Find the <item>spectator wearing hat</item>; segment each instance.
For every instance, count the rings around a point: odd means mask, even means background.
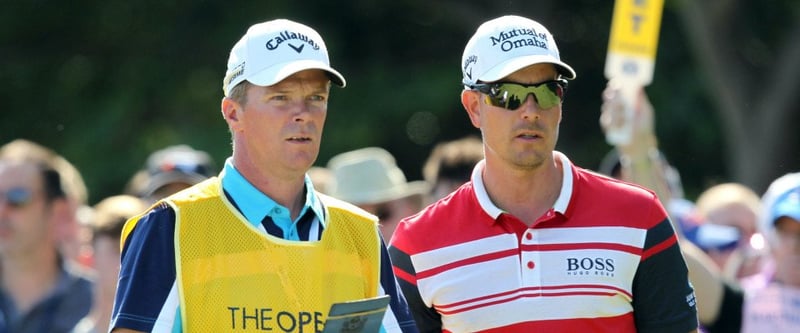
[[[726,290],[724,300],[709,300],[712,305],[718,307],[712,311],[719,313],[713,325],[708,326],[708,332],[738,332],[749,333],[772,332],[776,333],[800,331],[800,323],[797,319],[797,315],[800,311],[800,173],[789,173],[774,180],[761,198],[762,209],[758,225],[759,232],[764,236],[769,249],[769,256],[758,273],[740,279],[742,289]],[[722,285],[726,279],[717,277],[705,282],[703,287],[714,288],[714,283]],[[726,329],[718,329],[719,325]]]
[[[760,230],[764,234],[771,251],[771,261],[759,274],[743,279],[742,284],[746,295],[744,304],[742,328],[742,333],[769,332],[800,332],[800,321],[797,316],[800,312],[800,173],[791,173],[780,177],[773,181],[762,198],[763,208],[763,216],[760,222]]]
[[[92,304],[92,284],[85,272],[77,267],[69,251],[74,243],[77,230],[76,211],[85,200],[85,186],[76,168],[64,158],[48,148],[30,141],[19,139],[0,146],[0,332],[28,333],[49,332],[67,332],[88,313]]]
[[[553,35],[540,23],[520,16],[504,16],[482,23],[466,45],[461,65],[463,75],[461,101],[473,125],[481,131],[485,158],[474,167],[470,181],[448,196],[400,222],[390,243],[390,255],[420,331],[476,332],[481,331],[526,332],[696,332],[698,323],[694,294],[671,221],[655,193],[640,186],[618,181],[575,166],[563,153],[555,151],[567,81],[576,77],[574,69],[561,60]]]
[[[734,183],[729,183],[712,186],[701,194],[696,205],[686,205],[681,209],[675,209],[674,200],[677,194],[668,164],[661,163],[648,153],[657,149],[652,128],[653,109],[642,89],[636,105],[634,125],[634,140],[608,154],[601,165],[600,171],[625,180],[644,183],[659,189],[661,200],[669,200],[671,215],[675,216],[688,241],[681,242],[681,248],[689,266],[690,278],[696,290],[699,316],[704,332],[740,332],[742,326],[745,291],[738,285],[740,280],[749,293],[748,300],[755,299],[753,290],[759,290],[769,283],[774,272],[774,263],[768,254],[757,249],[770,229],[768,222],[761,223],[762,228],[756,228],[756,221],[774,221],[781,213],[770,215],[769,203],[775,201],[775,197],[800,183],[800,178],[789,175],[775,182],[762,200],[747,187]],[[772,324],[781,323],[780,317],[787,313],[797,313],[797,309],[788,304],[780,304],[779,299],[792,299],[767,296],[762,298],[761,312],[749,320],[756,322]],[[607,122],[618,105],[618,92],[610,83],[603,95],[603,117]],[[762,326],[752,332],[793,332],[798,329],[778,326]],[[760,270],[758,274],[743,277],[736,274],[748,271],[743,267]],[[621,164],[618,152],[622,152],[627,163]],[[739,265],[749,261],[758,265]],[[770,240],[767,245],[778,243]],[[666,169],[658,170],[666,164]],[[744,252],[739,247],[747,247]],[[783,272],[791,272],[791,267]],[[789,290],[785,295],[793,295]],[[711,259],[728,259],[715,261]]]
[[[425,181],[408,181],[402,170],[397,166],[395,158],[386,150],[376,147],[368,147],[339,154],[331,158],[327,165],[333,176],[331,184],[331,195],[335,197],[354,204],[375,215],[379,218],[383,238],[389,241],[400,219],[417,213],[423,207],[424,197],[429,187]]]
[[[654,128],[654,110],[644,90],[640,88],[637,93],[637,98],[634,104],[631,139],[626,142],[613,142],[615,148],[609,151],[603,159],[598,171],[611,177],[651,188],[665,204],[669,215],[675,225],[677,236],[685,239],[679,243],[688,267],[689,277],[696,292],[698,317],[704,331],[709,333],[738,331],[741,326],[741,315],[727,310],[732,309],[741,309],[743,294],[735,281],[724,278],[720,268],[705,251],[716,251],[735,248],[739,239],[739,233],[736,228],[724,225],[702,223],[702,217],[698,214],[694,203],[684,198],[680,176],[676,169],[669,164],[664,155],[658,148]],[[608,131],[611,124],[626,111],[618,82],[611,79],[602,94],[603,103],[601,107],[600,124],[604,131]]]
[[[156,151],[149,155],[144,168],[135,173],[126,186],[125,193],[140,197],[151,203],[196,184],[216,174],[217,171],[213,160],[207,152],[194,149],[187,145],[182,144],[167,147]]]
[[[120,276],[110,325],[114,332],[235,332],[240,331],[321,332],[333,304],[388,296],[389,304],[381,322],[383,332],[417,332],[404,298],[399,289],[374,216],[351,204],[317,192],[307,172],[318,156],[330,93],[331,84],[344,88],[345,80],[330,64],[326,46],[321,36],[309,26],[285,19],[276,19],[252,25],[231,50],[223,85],[221,112],[232,137],[232,152],[219,175],[162,199],[145,213],[129,220],[123,228]]]

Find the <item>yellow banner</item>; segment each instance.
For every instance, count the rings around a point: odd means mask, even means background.
[[[656,54],[663,4],[663,0],[616,0],[614,9],[608,49],[609,53],[624,54],[654,59]]]

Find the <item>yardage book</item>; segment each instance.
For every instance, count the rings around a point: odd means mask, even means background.
[[[384,295],[373,298],[332,304],[322,333],[376,333],[380,331],[382,321],[390,299],[389,295]]]

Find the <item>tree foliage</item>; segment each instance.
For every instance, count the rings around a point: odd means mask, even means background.
[[[77,165],[89,185],[91,203],[120,192],[128,179],[143,163],[148,153],[168,145],[182,143],[210,152],[220,165],[230,153],[230,136],[220,113],[221,85],[229,50],[250,24],[279,17],[294,19],[316,28],[326,40],[333,65],[348,79],[348,87],[332,91],[319,166],[336,153],[366,146],[381,146],[392,152],[410,179],[419,179],[423,160],[436,142],[479,133],[469,122],[459,102],[461,53],[468,38],[483,20],[506,14],[520,14],[540,21],[554,33],[563,59],[578,71],[578,79],[571,83],[565,105],[558,149],[567,153],[578,165],[595,169],[609,148],[598,125],[600,94],[606,83],[603,73],[613,2],[602,0],[558,1],[370,1],[366,0],[305,2],[297,1],[83,1],[71,2],[36,0],[4,2],[0,14],[0,93],[7,106],[0,116],[0,143],[23,137],[52,147]],[[763,192],[764,180],[800,167],[797,132],[790,127],[797,122],[797,71],[792,81],[771,65],[791,61],[781,56],[797,30],[798,6],[790,0],[771,2],[769,6],[753,0],[736,5],[736,19],[723,20],[727,12],[718,13],[702,25],[692,15],[707,15],[713,5],[675,0],[665,6],[654,82],[647,90],[657,111],[657,131],[664,151],[681,172],[690,198],[712,182],[743,181]],[[719,34],[734,33],[724,48],[713,45],[704,50],[707,39],[697,39],[698,29],[709,29],[710,40],[718,41]],[[708,52],[739,51],[739,63],[706,57]],[[777,148],[779,143],[792,147],[776,156],[755,153]],[[749,168],[740,167],[747,159],[741,156],[765,159]],[[722,23],[736,25],[736,30],[721,29]],[[778,123],[753,129],[760,121]],[[755,109],[783,109],[776,114]],[[782,102],[770,104],[777,93]]]

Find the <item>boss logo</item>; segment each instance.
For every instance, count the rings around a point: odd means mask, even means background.
[[[610,258],[594,257],[585,257],[581,258],[567,258],[567,275],[581,275],[614,276],[615,264],[614,259]]]

